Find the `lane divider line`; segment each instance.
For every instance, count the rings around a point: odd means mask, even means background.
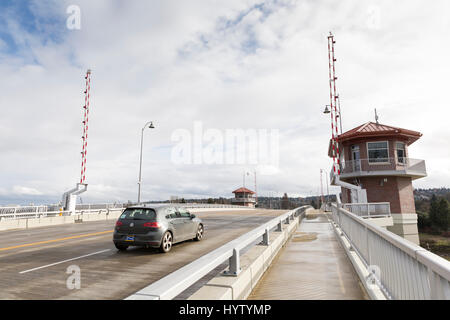
[[[93,236],[111,233],[115,230],[108,230],[110,231],[105,231],[101,232],[86,234],[75,236],[68,237],[50,240],[43,241],[26,244],[9,247],[4,248],[0,248],[0,252],[14,249],[32,246],[43,244],[45,244],[62,241],[67,240],[76,239]]]
[[[91,256],[103,253],[111,250],[112,249],[108,249],[104,250],[81,256],[54,263],[39,267],[19,272],[19,274],[22,274],[34,271],[45,268],[53,266],[64,263],[75,260],[80,259]]]

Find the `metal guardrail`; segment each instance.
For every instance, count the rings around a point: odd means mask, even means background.
[[[342,208],[338,208],[336,204],[332,204],[332,215],[334,223],[341,229],[347,239],[366,267],[379,268],[379,275],[375,272],[374,276],[379,287],[388,299],[413,300],[424,300],[431,299],[450,300],[450,262],[400,237],[361,218]]]
[[[307,208],[312,208],[309,206],[305,206],[290,211],[278,217],[273,219],[257,228],[205,255],[152,284],[129,297],[127,299],[138,296],[144,299],[155,300],[167,300],[172,299],[188,288],[228,259],[229,267],[228,275],[237,276],[240,271],[240,252],[245,248],[260,238],[263,237],[263,244],[269,244],[269,231],[277,226],[277,230],[281,230],[283,222],[292,220],[297,216],[303,215]]]
[[[391,217],[390,202],[385,203],[359,203],[343,204],[343,208],[360,217],[364,218]]]

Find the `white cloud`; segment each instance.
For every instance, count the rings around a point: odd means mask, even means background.
[[[411,148],[411,156],[428,160],[429,177],[416,181],[415,186],[434,186],[449,185],[450,173],[444,169],[450,156],[450,149],[444,147],[450,136],[447,123],[450,113],[446,102],[447,54],[450,44],[444,41],[449,35],[448,21],[449,11],[445,1],[275,1],[237,1],[161,1],[143,2],[79,1],[83,25],[79,31],[65,31],[65,7],[73,3],[56,1],[39,6],[39,1],[33,2],[35,14],[47,17],[58,16],[64,23],[51,26],[40,25],[38,33],[30,33],[9,16],[9,32],[21,45],[15,55],[6,54],[0,43],[0,71],[4,76],[0,80],[2,113],[0,123],[0,188],[10,190],[11,186],[28,186],[58,200],[63,192],[73,187],[78,180],[80,166],[83,75],[87,68],[93,68],[92,105],[89,131],[87,180],[90,185],[83,201],[135,200],[137,192],[140,129],[146,121],[154,120],[157,129],[145,132],[144,146],[143,195],[145,199],[167,199],[170,195],[189,196],[232,196],[230,192],[242,183],[242,166],[175,166],[170,160],[171,134],[178,129],[192,130],[194,121],[201,120],[205,127],[221,130],[241,128],[280,129],[280,172],[274,175],[261,177],[258,188],[262,194],[273,191],[307,195],[318,191],[320,167],[329,170],[330,162],[326,155],[329,132],[329,119],[320,114],[328,100],[327,32],[334,29],[337,41],[338,84],[342,100],[344,129],[350,129],[373,118],[373,108],[378,107],[381,122],[421,131],[425,136]],[[370,7],[379,6],[379,28],[370,28]],[[45,33],[56,33],[58,37],[48,39]]]
[[[26,187],[22,186],[14,186],[12,190],[12,194],[17,195],[27,195],[36,196],[41,195],[43,194],[39,191],[33,188]]]

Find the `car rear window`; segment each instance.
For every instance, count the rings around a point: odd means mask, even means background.
[[[129,208],[124,211],[120,217],[121,220],[131,220],[135,219],[140,220],[155,220],[156,218],[156,213],[153,209],[149,209],[139,208],[135,209]]]

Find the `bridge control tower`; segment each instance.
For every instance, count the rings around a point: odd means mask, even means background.
[[[332,169],[331,174],[331,184],[343,186],[338,181],[358,186],[367,192],[367,203],[389,203],[394,225],[386,227],[387,229],[419,245],[416,213],[413,192],[412,181],[427,176],[426,168],[424,160],[413,159],[409,157],[408,147],[415,142],[423,135],[419,132],[381,124],[377,122],[368,122],[338,136],[339,146],[341,151],[340,172],[338,177]],[[349,189],[342,187],[342,203],[348,203],[355,202]],[[330,143],[328,155],[332,157],[333,151]]]
[[[238,205],[250,207],[254,208],[256,205],[256,198],[253,196],[257,193],[244,187],[243,187],[231,192],[235,194],[235,198],[232,199],[232,203],[236,205]]]

